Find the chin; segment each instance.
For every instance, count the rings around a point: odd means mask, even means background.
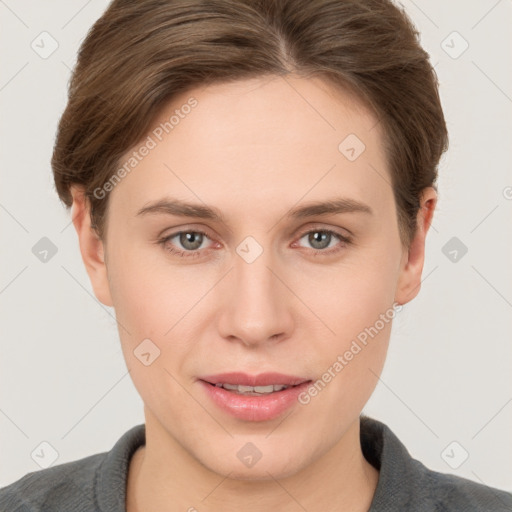
[[[224,456],[221,464],[219,464],[219,458],[214,459],[212,464],[203,463],[209,470],[233,480],[244,481],[267,481],[286,478],[292,476],[300,470],[300,465],[297,460],[292,463],[288,460],[289,455],[283,453],[283,460],[278,460],[278,454],[274,453],[272,459],[265,462],[262,457],[251,466],[245,467],[244,463],[240,461],[236,453],[234,453],[234,457]],[[245,444],[250,446],[250,443]]]

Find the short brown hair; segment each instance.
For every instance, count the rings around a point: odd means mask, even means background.
[[[146,135],[159,110],[176,95],[196,86],[260,76],[293,73],[302,76],[320,76],[346,91],[355,93],[381,122],[388,167],[390,171],[402,244],[408,248],[415,233],[420,194],[425,187],[436,186],[438,164],[442,154],[448,147],[448,135],[439,96],[437,76],[419,42],[419,34],[403,9],[388,0],[201,0],[114,0],[89,31],[79,50],[77,63],[69,84],[69,100],[59,124],[52,160],[52,165],[57,192],[68,209],[72,204],[70,184],[82,185],[91,208],[91,221],[100,238],[104,237],[108,198],[100,199],[92,192],[104,185],[115,173],[121,156]]]

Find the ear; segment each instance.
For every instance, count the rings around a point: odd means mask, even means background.
[[[415,236],[411,243],[409,251],[405,250],[402,259],[397,287],[395,294],[395,301],[399,304],[405,304],[413,299],[419,293],[421,286],[421,278],[424,262],[426,235],[431,224],[434,212],[437,202],[437,191],[432,187],[427,187],[422,192],[420,199],[420,208],[417,215],[417,231]]]
[[[83,188],[73,185],[69,188],[73,198],[72,210],[71,213],[73,223],[78,235],[81,254],[94,291],[95,295],[100,302],[107,306],[113,306],[111,295],[105,258],[104,245],[91,225],[90,206],[89,202],[85,196]]]

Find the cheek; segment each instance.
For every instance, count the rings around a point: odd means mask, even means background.
[[[316,292],[308,296],[312,308],[330,329],[322,329],[322,336],[316,336],[316,345],[317,359],[322,362],[318,369],[321,375],[316,390],[324,399],[317,402],[334,407],[339,403],[348,409],[343,414],[349,411],[356,413],[370,396],[377,383],[385,361],[393,320],[400,310],[393,307],[397,275],[396,270],[398,264],[393,257],[384,257],[385,250],[367,253],[349,266],[342,267],[331,275],[328,284],[323,293]],[[302,288],[302,293],[306,294],[306,288]],[[393,252],[394,248],[390,246],[389,251]]]
[[[180,271],[179,267],[171,264],[166,265],[162,247],[147,242],[139,247],[131,246],[120,241],[113,249],[109,261],[109,271],[112,297],[118,320],[126,326],[130,332],[135,331],[138,336],[149,337],[153,336],[162,337],[182,315],[186,312],[187,296],[194,297],[194,287],[191,287],[186,272]]]
[[[392,308],[398,275],[397,273],[398,261],[391,257],[383,257],[381,253],[387,252],[377,247],[362,249],[336,266],[311,274],[306,271],[294,276],[294,289],[320,320],[321,332],[328,340],[328,345],[336,345],[340,350],[357,334],[373,324],[385,313]],[[388,251],[393,252],[393,246]]]
[[[375,389],[385,361],[393,319],[396,313],[392,308],[380,307],[380,300],[368,301],[352,309],[352,315],[347,312],[340,314],[340,320],[333,324],[337,335],[330,338],[330,343],[317,341],[316,353],[318,376],[313,387],[301,398],[303,403],[311,405],[310,413],[324,423],[324,432],[341,431],[346,427],[347,419],[357,417]]]
[[[180,366],[194,346],[191,341],[196,333],[199,315],[208,313],[204,308],[213,303],[200,299],[206,296],[215,282],[215,275],[210,279],[202,274],[198,277],[199,265],[193,268],[166,263],[165,258],[158,254],[159,248],[122,250],[122,244],[118,244],[118,249],[114,250],[110,259],[111,289],[122,347],[127,367],[133,369],[131,374],[135,384],[144,397],[144,388],[148,394],[155,394],[157,389],[171,385],[174,381],[165,370],[176,376]],[[140,359],[153,361],[147,368]],[[149,352],[149,356],[141,356]],[[166,385],[163,381],[169,381]]]

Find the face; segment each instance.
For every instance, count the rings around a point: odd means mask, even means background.
[[[94,245],[77,222],[84,259],[98,299],[115,308],[124,357],[134,383],[145,404],[147,428],[167,446],[174,444],[211,471],[241,479],[265,479],[270,472],[276,478],[294,474],[339,444],[356,420],[376,385],[386,355],[395,303],[404,304],[419,291],[425,229],[420,229],[410,252],[401,247],[390,176],[382,146],[381,125],[356,99],[318,79],[266,77],[194,89],[178,97],[159,114],[148,137],[125,154],[120,167],[137,151],[137,163],[110,191],[106,243]],[[236,403],[239,413],[219,407],[203,377],[234,371],[254,375],[273,371],[310,381],[283,409],[259,408],[250,416],[246,399]],[[219,217],[201,217],[172,207],[179,201],[213,209]],[[250,441],[256,446],[262,458],[250,468],[236,454]],[[345,207],[332,211],[302,208],[329,201]],[[161,130],[177,109],[172,129]],[[280,400],[277,394],[266,402]]]

